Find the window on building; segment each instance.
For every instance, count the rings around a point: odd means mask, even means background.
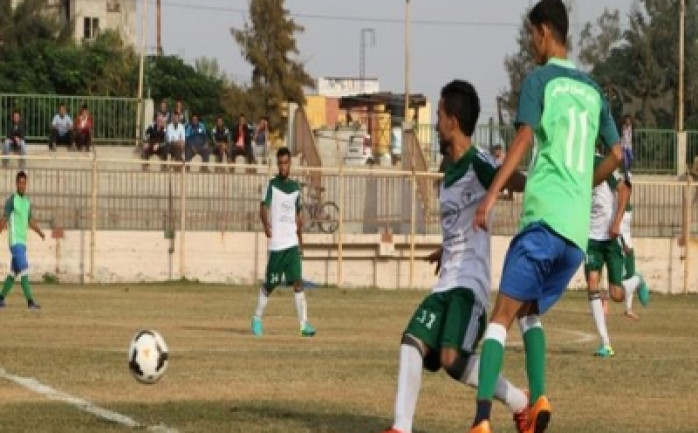
[[[88,40],[96,38],[99,34],[99,18],[91,17],[84,17],[84,25],[83,38]]]
[[[121,8],[121,1],[119,0],[107,0],[107,12],[120,12]]]

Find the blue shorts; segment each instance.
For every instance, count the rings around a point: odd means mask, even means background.
[[[579,268],[584,258],[584,252],[573,243],[560,236],[542,223],[533,223],[514,237],[506,254],[500,286],[500,292],[519,301],[537,301],[540,314],[546,312],[561,296],[568,286],[571,279]]]
[[[24,271],[28,270],[28,263],[26,253],[26,246],[22,244],[17,244],[10,247],[12,257],[11,262],[11,271],[17,275]]]

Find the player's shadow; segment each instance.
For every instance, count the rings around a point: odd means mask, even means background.
[[[280,420],[285,420],[291,425],[303,425],[309,432],[318,433],[352,433],[365,432],[369,433],[382,431],[392,425],[392,419],[357,413],[331,410],[326,408],[316,411],[311,411],[283,405],[278,402],[269,401],[265,404],[260,402],[253,405],[237,405],[230,407],[229,411],[232,418],[248,419],[252,417],[259,420],[262,425],[267,419],[271,424],[278,425]],[[413,430],[414,433],[428,433],[424,430]]]

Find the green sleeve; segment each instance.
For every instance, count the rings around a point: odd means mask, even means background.
[[[6,201],[4,208],[4,215],[5,217],[9,217],[12,213],[14,209],[14,199],[13,201],[14,196],[12,194]]]
[[[32,207],[30,203],[29,205],[28,217],[28,221],[31,221],[33,217],[32,212],[33,205]]]
[[[479,153],[473,158],[472,165],[478,180],[485,189],[489,189],[490,186],[496,174],[497,169],[492,162],[487,160],[487,157]]]
[[[268,181],[264,194],[262,198],[261,204],[267,207],[270,207],[272,198],[272,185],[271,181]]]

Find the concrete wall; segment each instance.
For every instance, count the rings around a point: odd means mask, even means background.
[[[162,281],[170,277],[170,264],[172,269],[171,278],[180,278],[180,245],[179,232],[174,242],[174,253],[169,255],[170,242],[162,232],[102,231],[96,234],[95,265],[95,280],[100,283],[121,282]],[[266,241],[262,233],[188,232],[185,238],[185,274],[187,278],[210,282],[220,282],[232,284],[252,284],[262,279],[267,256]],[[381,235],[344,235],[342,273],[345,287],[407,288],[409,284],[409,236],[393,235],[393,243],[380,244]],[[31,278],[39,281],[44,273],[57,274],[61,281],[79,282],[82,274],[89,283],[90,243],[89,231],[66,231],[64,238],[59,241],[51,238],[42,243],[36,236],[30,236],[28,250]],[[643,273],[653,291],[668,293],[681,293],[683,289],[683,261],[684,249],[679,247],[675,239],[663,238],[640,238],[635,240],[638,271]],[[338,271],[336,239],[335,235],[310,234],[305,236],[306,242],[304,265],[305,278],[320,284],[336,284]],[[510,237],[494,237],[492,246],[493,286],[498,287],[503,260]],[[427,289],[434,283],[433,268],[423,261],[415,260],[414,286]],[[416,236],[415,257],[424,257],[438,246],[440,236]],[[0,252],[0,274],[8,272],[9,252],[4,247]],[[693,241],[689,250],[691,269],[698,269],[698,249]],[[698,272],[692,271],[689,276],[688,287],[690,292],[698,292]],[[580,269],[570,286],[578,289],[584,286],[584,280]]]

